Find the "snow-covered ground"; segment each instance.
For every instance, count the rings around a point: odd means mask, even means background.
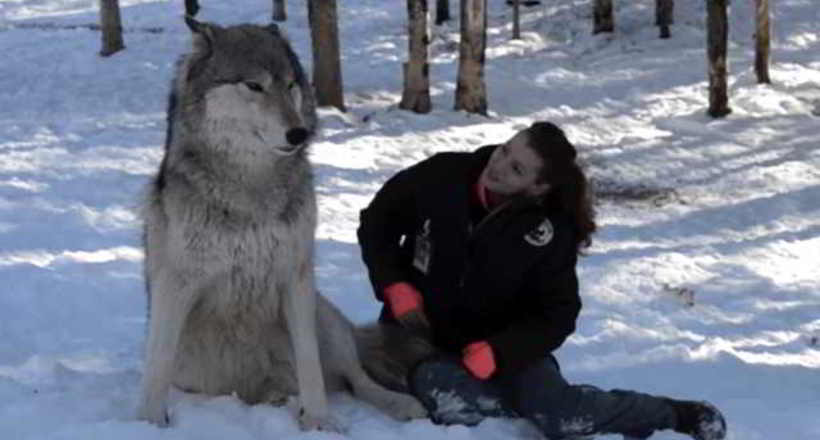
[[[773,1],[772,86],[756,85],[753,70],[753,0],[734,0],[730,14],[731,116],[717,121],[707,117],[704,1],[678,1],[672,40],[658,40],[652,0],[616,1],[616,33],[591,36],[591,0],[545,0],[543,6],[523,9],[523,40],[510,42],[510,9],[500,0],[491,0],[486,73],[490,118],[452,111],[457,61],[457,23],[434,29],[431,46],[433,113],[418,116],[395,108],[401,94],[401,63],[406,59],[405,6],[402,1],[360,0],[339,2],[347,114],[322,109],[323,134],[312,147],[320,206],[317,273],[322,291],[357,323],[373,320],[379,307],[372,299],[355,240],[358,213],[384,180],[397,170],[440,150],[467,150],[505,139],[534,120],[548,119],[564,127],[579,149],[602,194],[598,207],[601,232],[579,268],[585,305],[576,334],[556,353],[570,381],[711,401],[725,411],[733,440],[820,439],[820,112],[820,10],[813,0]],[[0,5],[0,288],[0,439],[358,439],[362,440],[538,438],[525,422],[491,419],[473,428],[436,426],[425,420],[399,423],[347,395],[332,396],[332,410],[349,429],[346,435],[300,432],[289,409],[247,405],[230,396],[214,398],[174,393],[173,427],[163,430],[133,418],[141,371],[145,321],[139,223],[135,213],[141,190],[159,164],[164,137],[166,97],[176,58],[189,46],[189,34],[181,19],[183,1],[121,0],[127,50],[107,59],[99,58],[100,34],[83,26],[98,21],[95,0],[4,0]],[[225,24],[268,21],[270,0],[236,2],[203,1],[200,18]],[[290,2],[285,28],[310,72],[309,36],[304,2]],[[664,431],[654,439],[683,438]]]

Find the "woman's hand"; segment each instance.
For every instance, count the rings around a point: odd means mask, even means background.
[[[495,359],[492,348],[485,340],[468,344],[463,350],[463,356],[462,361],[465,367],[476,377],[483,380],[487,379],[495,373],[496,369]]]
[[[398,282],[387,287],[384,292],[384,296],[393,315],[401,325],[408,329],[425,333],[429,331],[430,324],[423,310],[423,298],[420,292],[408,282]]]

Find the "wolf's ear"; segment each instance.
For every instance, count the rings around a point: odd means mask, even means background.
[[[285,40],[289,40],[289,37],[286,31],[278,26],[276,23],[271,23],[264,28],[269,31],[275,38],[280,38]]]
[[[214,31],[212,25],[198,21],[190,15],[186,14],[184,19],[186,24],[192,32],[193,36],[193,44],[195,51],[209,52],[214,38]]]
[[[191,15],[186,14],[184,17],[184,21],[191,31],[195,33],[204,33],[206,28],[207,28],[207,24],[198,21]]]
[[[264,28],[269,31],[275,38],[279,38],[288,39],[288,36],[286,32],[282,29],[275,23],[271,23]]]

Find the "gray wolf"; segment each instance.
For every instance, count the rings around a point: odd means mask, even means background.
[[[137,418],[163,426],[168,424],[168,391],[172,385],[186,391],[211,395],[234,394],[247,403],[283,403],[289,396],[298,395],[301,428],[339,431],[340,426],[328,413],[326,392],[345,390],[400,420],[425,416],[425,410],[413,397],[386,389],[367,376],[358,357],[354,326],[328,301],[317,293],[314,276],[314,236],[317,213],[312,173],[306,148],[318,125],[311,87],[292,48],[277,28],[252,25],[225,27],[199,22],[189,17],[185,20],[192,32],[193,49],[179,61],[169,100],[165,153],[157,176],[149,186],[143,211],[145,262],[149,320],[142,388]]]

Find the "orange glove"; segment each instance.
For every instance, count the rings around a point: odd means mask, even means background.
[[[496,370],[496,365],[492,348],[485,340],[468,344],[463,350],[463,363],[468,370],[476,377],[483,380],[488,379]]]
[[[394,317],[398,319],[411,312],[422,308],[423,299],[419,291],[409,283],[405,282],[397,282],[384,289],[384,297],[386,298],[391,311]]]

